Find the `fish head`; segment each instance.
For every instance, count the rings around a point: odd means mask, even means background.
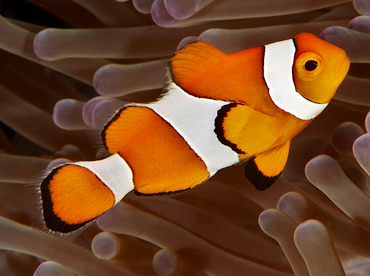
[[[294,61],[293,72],[294,81],[297,92],[310,101],[321,104],[327,104],[334,95],[337,89],[346,76],[350,66],[350,60],[345,51],[344,50],[317,37],[308,33],[302,33],[294,37],[296,52]]]

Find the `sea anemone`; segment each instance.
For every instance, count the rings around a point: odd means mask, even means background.
[[[370,85],[370,6],[368,0],[349,0],[302,1],[233,1],[189,0],[75,1],[2,1],[0,21],[1,76],[0,81],[0,119],[2,126],[0,133],[0,221],[1,275],[202,275],[365,275],[369,270],[370,247],[369,240],[370,224],[367,211],[370,207],[369,193],[370,155],[370,114],[366,119],[366,132],[363,124],[370,105],[369,89]],[[127,102],[146,102],[154,100],[162,92],[167,58],[180,46],[198,39],[208,42],[229,53],[283,39],[290,38],[300,32],[310,32],[345,49],[352,62],[350,72],[327,109],[307,129],[294,139],[286,168],[277,183],[265,192],[259,192],[244,178],[242,166],[234,166],[221,171],[209,181],[187,192],[174,196],[139,197],[131,192],[114,208],[101,217],[72,242],[34,230],[26,213],[29,199],[23,196],[23,188],[33,176],[47,167],[69,160],[82,160],[100,158],[86,136],[86,130],[93,126],[101,126],[114,110]]]

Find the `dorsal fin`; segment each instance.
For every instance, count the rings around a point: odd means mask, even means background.
[[[205,42],[199,41],[188,44],[174,53],[174,55],[170,58],[168,63],[171,79],[179,86],[190,94],[201,97],[212,98],[208,95],[205,95],[206,92],[201,90],[201,85],[199,85],[199,80],[209,87],[213,87],[212,81],[215,70],[220,66],[221,62],[227,55],[215,47]]]
[[[268,97],[267,88],[262,76],[263,54],[263,48],[259,47],[250,49],[227,55],[223,52],[210,44],[199,41],[187,45],[183,48],[179,50],[170,58],[168,63],[171,79],[186,92],[197,97],[244,103],[249,105],[257,102],[260,98]]]
[[[222,58],[226,56],[222,51],[211,45],[205,42],[200,41],[196,41],[185,46],[179,50],[174,53],[170,58],[168,64],[170,69],[171,76],[174,82],[178,85],[185,82],[189,80],[189,77],[196,76],[194,73],[206,73],[205,71],[209,66],[209,64],[215,64],[219,62]]]

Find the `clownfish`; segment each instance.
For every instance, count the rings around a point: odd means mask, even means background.
[[[129,104],[122,107],[106,124],[101,132],[104,147],[112,154],[103,160],[68,163],[52,168],[37,187],[37,192],[40,202],[39,214],[41,229],[64,236],[77,232],[114,206],[132,189],[142,194],[159,194],[186,190],[202,183],[211,177],[219,170],[246,160],[245,176],[259,190],[264,190],[273,184],[282,172],[287,161],[291,139],[299,133],[318,115],[325,109],[349,70],[350,61],[345,51],[308,33],[301,33],[293,38],[230,54],[226,54],[212,45],[199,41],[187,45],[173,54],[168,60],[168,73],[169,79],[166,91],[157,101],[146,104]]]

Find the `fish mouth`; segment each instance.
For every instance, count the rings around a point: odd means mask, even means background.
[[[344,80],[349,70],[351,62],[345,51],[343,50],[342,54],[341,54],[331,58],[335,61],[335,67],[332,71],[330,75],[331,83],[331,87],[330,91],[326,91],[328,92],[327,97],[323,99],[320,101],[314,101],[317,103],[324,104],[328,104],[335,94],[338,88]]]
[[[340,67],[339,65],[339,70],[337,74],[338,77],[340,81],[339,83],[341,83],[343,81],[347,74],[349,70],[350,66],[350,60],[348,56],[347,56],[345,52],[344,51],[343,61],[341,65]]]

